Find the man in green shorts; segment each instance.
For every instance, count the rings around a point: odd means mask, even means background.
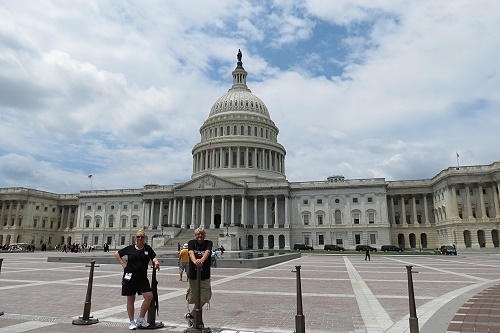
[[[201,298],[200,302],[201,308],[210,301],[212,292],[211,291],[210,275],[211,257],[213,242],[209,240],[205,240],[206,233],[203,227],[200,227],[195,230],[195,239],[188,242],[189,264],[188,275],[189,281],[189,285],[186,296],[187,304],[195,304],[196,297],[198,289],[197,272],[197,267],[202,268],[201,275]],[[191,328],[194,324],[194,314],[195,308],[194,308],[184,316]]]

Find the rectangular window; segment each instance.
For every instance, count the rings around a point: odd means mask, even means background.
[[[341,239],[337,238],[336,241],[336,245],[338,245],[342,246],[343,244],[343,239]]]
[[[322,199],[317,199],[317,204],[322,204]]]
[[[133,226],[134,228],[137,227],[138,222],[137,218],[134,218],[133,221]]]
[[[404,204],[407,205],[408,205],[408,200],[406,199],[404,199]]]
[[[120,245],[125,245],[125,238],[123,235],[120,240]]]
[[[90,219],[86,219],[85,227],[88,228],[90,227]]]
[[[394,204],[395,206],[398,205],[398,200],[394,200]]]
[[[303,202],[304,205],[308,205],[308,200],[306,199],[304,199]]]
[[[374,220],[375,214],[376,213],[370,212],[368,214],[368,220],[369,224],[374,224]]]
[[[37,226],[37,224],[38,220],[36,219],[34,219],[34,222],[33,227],[36,228]]]
[[[322,215],[318,215],[317,218],[318,225],[323,225],[323,217]]]
[[[340,224],[342,223],[341,218],[341,212],[338,210],[336,210],[335,213],[335,224]]]
[[[372,197],[368,197],[367,199],[369,203],[372,203],[373,202],[373,198]]]
[[[98,205],[97,208],[97,210],[101,210],[101,205]]]
[[[106,243],[109,245],[113,244],[112,243],[112,236],[108,236],[107,239]]]
[[[139,209],[139,206],[137,204],[133,206],[135,207],[132,209],[137,210]]]
[[[87,206],[87,210],[90,211],[91,210],[91,206]]]
[[[309,225],[309,215],[304,215],[303,217],[304,221],[304,225]]]
[[[96,228],[99,228],[100,226],[100,219],[98,219],[100,218],[96,219]]]
[[[124,210],[128,209],[128,205],[126,204],[124,204],[123,207]]]
[[[48,211],[48,207],[44,207],[44,211]]]
[[[422,219],[420,214],[417,214],[417,221],[419,224],[422,223]]]
[[[457,189],[456,191],[456,195],[459,196],[460,194],[460,190]]]
[[[361,244],[361,235],[359,234],[355,234],[355,245],[357,245]]]
[[[94,245],[99,244],[99,240],[98,236],[95,236],[94,239]]]
[[[125,228],[127,224],[127,220],[128,219],[124,218],[122,220],[122,228]]]
[[[353,203],[358,203],[358,198],[353,198]]]
[[[416,199],[415,202],[416,204],[420,204],[420,203],[419,199]]]
[[[353,220],[354,224],[360,224],[360,214],[358,213],[354,213],[353,216]]]
[[[370,240],[370,244],[376,244],[376,234],[370,234],[369,236]]]

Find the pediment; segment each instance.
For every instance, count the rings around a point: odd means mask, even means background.
[[[245,187],[244,185],[225,179],[219,177],[211,174],[207,174],[191,180],[187,182],[175,186],[175,190],[186,190],[209,189],[224,189],[233,188],[244,189]]]

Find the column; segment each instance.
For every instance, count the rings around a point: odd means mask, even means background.
[[[258,224],[257,213],[258,213],[257,206],[257,196],[254,196],[254,221],[253,228],[258,228]]]
[[[167,222],[169,227],[171,227],[173,225],[172,221],[173,205],[173,200],[171,199],[169,200],[168,211],[168,222]]]
[[[413,224],[419,223],[418,222],[417,214],[416,199],[414,193],[412,196],[413,213]]]
[[[465,187],[466,195],[466,203],[468,215],[467,218],[469,219],[473,218],[472,211],[472,209],[470,197],[470,190],[468,185],[467,183]]]
[[[487,218],[486,213],[485,201],[484,200],[483,189],[482,185],[480,185],[478,186],[479,194],[480,203],[481,211],[481,218],[483,219]]]
[[[395,217],[395,211],[394,198],[391,194],[390,198],[391,210],[391,219],[392,225],[394,225],[396,224]]]
[[[173,226],[178,225],[179,225],[177,218],[177,199],[175,198],[173,198],[172,213],[172,220]]]
[[[16,206],[16,211],[14,221],[14,225],[18,226],[19,217],[20,203],[18,200]]]
[[[459,217],[458,210],[458,206],[456,192],[456,188],[457,187],[453,186],[451,188],[452,193],[451,197],[452,197],[451,209],[450,213],[454,214],[452,216],[453,218],[457,218]]]
[[[240,168],[241,166],[240,161],[241,163],[240,154],[241,156],[240,147],[239,145],[237,148],[237,155],[236,164],[237,168]]]
[[[230,147],[228,148],[229,152],[229,168],[231,168],[233,164],[233,160],[232,147]]]
[[[406,225],[410,222],[406,220],[406,212],[404,196],[402,195],[401,194],[401,199],[402,215],[402,224],[404,225]]]
[[[5,220],[5,209],[7,202],[8,201],[2,201],[2,205],[0,221],[0,226],[4,226],[4,220],[6,223],[5,225],[9,224],[7,223],[9,222]],[[31,223],[31,221],[28,222]]]
[[[151,200],[150,209],[150,215],[148,223],[148,227],[149,227],[153,224],[152,223],[154,216],[154,199]]]
[[[196,201],[196,197],[192,197],[191,217],[191,227],[194,228],[196,227],[195,212]]]
[[[163,199],[160,199],[160,204],[159,217],[158,224],[157,224],[160,228],[160,230],[163,226],[163,209],[164,203]]]
[[[69,206],[68,209],[67,220],[66,224],[66,228],[69,228],[70,226],[71,209],[71,206]],[[106,216],[106,207],[107,206],[103,205],[104,209],[104,216]]]
[[[214,209],[215,201],[214,196],[211,196],[211,203],[210,220],[210,229],[215,229],[214,216]]]
[[[267,200],[267,195],[265,195],[264,198],[264,223],[263,228],[268,228],[268,217]]]
[[[427,195],[425,194],[423,195],[424,205],[424,220],[425,224],[429,224],[430,223],[428,214],[428,210]]]
[[[205,227],[205,198],[203,195],[201,198],[201,216],[200,227],[201,225],[204,229]]]
[[[245,168],[248,168],[249,166],[248,156],[249,150],[247,146],[245,149],[245,160],[244,158],[245,164]]]
[[[235,215],[234,217],[235,209],[235,198],[233,194],[231,197],[231,220],[229,222],[230,225],[233,226],[235,225],[235,219],[234,221]]]
[[[285,222],[284,227],[287,228],[289,227],[289,219],[288,221],[289,213],[289,207],[288,209],[289,203],[289,199],[288,195],[285,195]]]
[[[182,202],[182,212],[181,210],[182,216],[181,214],[182,219],[181,222],[187,230],[186,212],[186,198],[184,195]]]
[[[274,220],[277,227],[279,228],[278,211],[278,199],[276,194],[274,197]]]
[[[241,226],[244,227],[245,227],[246,223],[245,204],[245,201],[246,199],[244,195],[242,195],[241,198],[242,202],[241,203]]]
[[[225,227],[225,197],[223,196],[221,196],[221,227]]]
[[[496,218],[500,218],[500,212],[499,201],[499,197],[497,191],[497,186],[494,185],[496,184],[493,184],[492,189],[494,197],[494,201],[495,213]],[[2,212],[2,217],[3,215],[3,210]]]

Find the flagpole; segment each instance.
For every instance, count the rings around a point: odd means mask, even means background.
[[[460,168],[459,161],[459,156],[458,152],[456,153],[457,159],[457,167]]]

